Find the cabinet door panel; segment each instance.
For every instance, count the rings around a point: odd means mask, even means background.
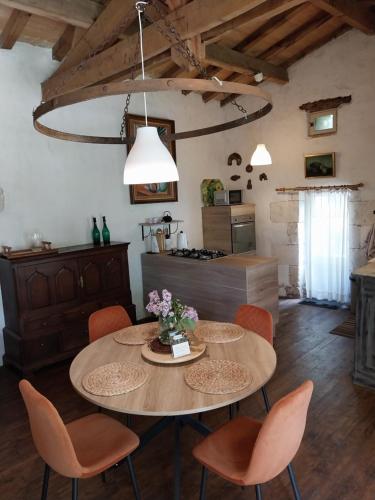
[[[123,287],[123,273],[122,268],[121,255],[115,255],[105,262],[102,269],[103,273],[103,278],[104,286],[105,290],[112,291]]]
[[[71,302],[78,298],[78,276],[76,263],[72,266],[73,263],[63,265],[57,272],[55,276],[56,302],[59,303]]]
[[[101,265],[100,261],[98,259],[92,260],[84,262],[81,273],[82,279],[82,287],[85,295],[89,297],[100,294],[102,290]]]
[[[30,309],[37,309],[50,306],[53,302],[52,294],[50,289],[48,276],[45,274],[36,270],[30,276],[26,281],[27,298]]]
[[[22,266],[17,270],[17,277],[20,300],[22,310],[30,312],[41,310],[62,304],[70,303],[78,301],[78,264],[73,260],[57,260],[52,262],[43,262],[32,265]]]

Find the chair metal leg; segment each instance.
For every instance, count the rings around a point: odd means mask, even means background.
[[[265,387],[263,386],[261,389],[265,405],[267,413],[270,411],[271,407],[268,397],[268,395]]]
[[[41,500],[47,500],[48,488],[50,472],[50,468],[48,464],[45,464],[44,475],[43,480],[42,491]]]
[[[101,478],[103,483],[106,483],[106,475],[104,470],[101,474]]]
[[[292,465],[293,464],[289,464],[287,468],[292,486],[294,494],[295,500],[301,500],[301,494],[299,490],[295,475]]]
[[[256,496],[256,500],[262,500],[262,498],[261,485],[259,484],[257,485],[255,485]]]
[[[78,478],[72,478],[72,500],[78,500]]]
[[[207,474],[207,470],[203,465],[202,470],[201,480],[200,489],[200,493],[199,500],[205,500],[206,498],[206,492]]]
[[[127,414],[126,417],[126,424],[128,428],[129,426],[129,429],[132,425],[132,415]]]
[[[130,455],[127,456],[127,461],[129,472],[131,478],[134,494],[136,500],[140,500],[141,499],[140,492],[138,484],[133,465],[132,459]]]
[[[230,404],[229,407],[229,419],[231,420],[235,418],[236,416],[236,405],[234,404]]]

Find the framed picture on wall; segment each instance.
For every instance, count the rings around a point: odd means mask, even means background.
[[[336,177],[335,164],[335,153],[321,153],[323,154],[305,155],[305,178],[328,177]]]
[[[130,185],[130,196],[131,204],[159,203],[164,202],[174,202],[178,201],[177,182],[166,182],[164,183],[143,184],[135,185]],[[148,125],[157,127],[159,135],[161,139],[169,150],[176,162],[176,148],[175,141],[171,142],[164,142],[162,138],[175,132],[175,122],[172,120],[148,117]],[[145,118],[141,116],[129,114],[126,125],[126,136],[135,136],[138,127],[145,126]],[[132,146],[128,144],[127,148],[128,154]]]

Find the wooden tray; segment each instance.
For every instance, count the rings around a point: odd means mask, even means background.
[[[46,255],[57,254],[59,253],[58,249],[49,249],[47,250],[38,248],[36,249],[32,249],[16,250],[12,251],[9,253],[0,253],[0,256],[9,260],[12,260],[19,259],[32,256],[35,257],[42,257]]]
[[[191,354],[181,357],[175,358],[170,354],[164,354],[153,352],[150,348],[148,344],[144,344],[141,349],[141,353],[143,358],[154,363],[163,364],[167,364],[171,365],[175,364],[179,364],[191,361],[198,358],[203,355],[206,349],[206,344],[201,342],[194,341],[190,345]]]

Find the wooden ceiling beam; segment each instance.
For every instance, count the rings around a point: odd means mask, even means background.
[[[312,3],[333,16],[342,18],[343,22],[368,34],[372,34],[375,33],[375,13],[366,6],[362,5],[356,0],[311,0]]]
[[[14,45],[18,39],[26,25],[30,17],[30,14],[17,10],[13,10],[0,35],[0,49],[11,49]]]
[[[205,62],[234,72],[247,74],[260,72],[276,81],[280,83],[285,83],[289,81],[288,74],[286,70],[259,58],[255,57],[216,44],[206,45],[205,52]]]
[[[268,0],[257,6],[254,5],[252,9],[240,15],[209,30],[202,34],[202,41],[212,43],[220,39],[227,33],[232,30],[240,28],[243,25],[253,22],[267,21],[273,17],[306,2],[306,0]]]
[[[43,17],[46,17],[51,19],[87,29],[99,15],[103,8],[101,4],[92,0],[9,0],[0,0],[0,4],[12,8]]]
[[[42,90],[43,100],[47,100],[93,84],[99,81],[121,72],[131,67],[134,63],[134,53],[138,43],[138,34],[135,34],[107,49],[86,61],[84,65],[77,65],[48,79],[42,83]],[[250,9],[249,0],[205,0],[194,0],[184,6],[172,12],[165,18],[176,27],[178,32],[183,39],[191,38],[239,15]],[[145,28],[144,33],[144,55],[146,60],[168,50],[172,45],[159,30],[162,20]],[[251,6],[259,5],[266,0],[252,0]]]
[[[58,74],[78,64],[100,49],[101,51],[112,45],[126,29],[130,26],[137,16],[137,11],[135,7],[134,0],[111,0],[96,20],[90,27],[75,47],[69,52],[64,60],[54,74]]]
[[[84,34],[86,30],[71,25],[67,25],[64,31],[53,47],[52,50],[52,60],[62,61],[70,50],[77,44]]]

